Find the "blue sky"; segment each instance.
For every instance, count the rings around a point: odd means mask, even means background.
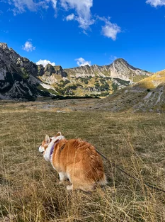
[[[5,42],[22,56],[26,57],[32,61],[41,63],[45,65],[48,61],[53,64],[60,65],[64,68],[68,68],[87,64],[91,65],[95,64],[102,65],[106,65],[112,63],[115,58],[123,58],[130,64],[139,68],[154,72],[165,69],[165,0],[40,0],[0,0],[0,42]]]

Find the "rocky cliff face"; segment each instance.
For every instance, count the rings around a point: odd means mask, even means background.
[[[122,59],[118,59],[114,61],[111,65],[105,66],[99,66],[95,65],[91,66],[86,66],[69,69],[64,69],[60,66],[53,66],[49,64],[45,67],[41,65],[37,65],[26,58],[24,58],[17,54],[14,50],[10,48],[4,43],[0,43],[0,99],[4,99],[33,100],[40,96],[49,96],[53,95],[68,96],[106,96],[113,93],[119,89],[123,88],[148,76],[152,75],[152,73],[139,69],[133,67],[129,65],[126,61]]]
[[[8,48],[7,44],[3,43],[0,43],[0,99],[6,99],[27,100],[34,100],[39,96],[49,96],[49,93],[42,90],[41,91],[42,85],[41,87],[41,82],[37,77],[38,75],[42,74],[38,68],[38,66],[32,62],[31,62],[27,59],[20,56],[12,49]]]
[[[53,66],[49,64],[47,64],[45,68],[41,65],[40,66],[40,70],[42,70],[42,72],[40,72],[40,79],[44,82],[48,84],[53,85],[55,83],[57,83],[58,84],[60,80],[64,80],[68,78],[65,77],[67,77],[67,73],[63,70],[61,66]]]

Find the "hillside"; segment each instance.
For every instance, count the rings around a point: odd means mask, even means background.
[[[152,75],[152,73],[136,68],[130,65],[123,59],[118,59],[114,61],[111,65],[103,66],[96,66],[98,65],[78,67],[69,69],[64,69],[60,66],[53,66],[49,64],[44,67],[41,65],[37,65],[26,58],[22,57],[18,54],[11,48],[8,48],[7,44],[3,43],[0,43],[0,99],[19,100],[34,100],[40,97],[72,96],[93,96],[104,97],[147,77]]]
[[[108,97],[104,100],[99,102],[96,106],[96,108],[99,108],[99,106],[103,106],[104,110],[108,110],[116,112],[117,111],[123,111],[144,112],[164,112],[165,110],[165,70],[163,70],[149,77],[144,79],[133,85],[119,91]]]

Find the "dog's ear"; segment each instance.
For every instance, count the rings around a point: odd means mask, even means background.
[[[45,137],[45,141],[46,143],[50,143],[50,138],[47,134]]]
[[[57,136],[61,136],[61,132],[58,132],[56,136],[57,138]]]

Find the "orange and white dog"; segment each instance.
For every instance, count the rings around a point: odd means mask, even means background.
[[[72,139],[68,140],[63,137],[60,132],[55,136],[50,138],[47,134],[44,140],[39,148],[39,152],[43,153],[43,155],[46,161],[50,161],[54,169],[59,173],[60,183],[64,182],[68,178],[71,184],[67,186],[67,190],[80,189],[85,191],[89,191],[93,189],[97,185],[106,185],[107,182],[101,157],[100,156],[92,145],[86,142],[79,139]]]

